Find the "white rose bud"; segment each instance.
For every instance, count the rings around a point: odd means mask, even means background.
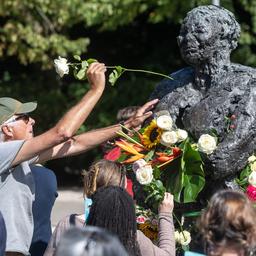
[[[64,75],[69,73],[69,67],[67,61],[68,60],[59,56],[58,59],[54,59],[54,64],[56,71],[59,75],[61,77],[65,76]]]
[[[205,134],[201,135],[198,141],[198,150],[202,152],[207,154],[211,154],[216,148],[217,147],[217,143],[216,138],[208,134]]]
[[[253,161],[250,165],[250,169],[255,172],[256,172],[256,160],[254,163]]]
[[[163,145],[168,147],[174,144],[178,141],[178,139],[177,135],[175,131],[165,131],[167,132],[163,132],[161,136],[160,143]]]
[[[138,169],[137,168],[136,174],[136,178],[139,183],[143,185],[145,185],[150,184],[153,178],[153,171],[151,165],[147,165],[142,167]]]
[[[256,187],[256,171],[251,171],[253,172],[249,175],[248,180],[249,184]]]
[[[182,232],[180,232],[180,241],[179,241],[181,245],[185,246],[189,244],[191,241],[191,237],[190,232],[189,232],[185,230]]]
[[[165,130],[171,130],[173,124],[173,120],[172,120],[171,116],[167,115],[163,115],[159,116],[156,120],[157,126],[162,129]]]
[[[181,129],[177,129],[176,133],[178,138],[179,143],[180,142],[183,141],[187,139],[188,135],[187,131]]]
[[[248,158],[248,162],[251,163],[255,161],[256,160],[256,156],[253,155]]]
[[[132,166],[132,170],[135,172],[140,168],[147,165],[147,163],[144,159],[140,159],[136,161],[135,161]]]

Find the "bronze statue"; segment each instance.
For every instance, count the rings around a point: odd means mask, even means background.
[[[196,141],[202,134],[209,133],[210,130],[215,129],[218,136],[218,147],[211,155],[205,155],[205,172],[212,177],[212,180],[232,180],[235,174],[241,170],[247,163],[248,157],[253,154],[256,147],[256,70],[252,68],[230,62],[230,55],[232,50],[236,48],[238,39],[240,34],[240,27],[232,13],[225,9],[214,5],[197,7],[189,12],[184,20],[177,38],[182,57],[190,66],[171,74],[174,80],[165,80],[161,82],[153,93],[151,97],[161,99],[155,111],[164,110],[168,110],[175,121],[178,127],[187,130]],[[219,182],[212,182],[213,186]]]

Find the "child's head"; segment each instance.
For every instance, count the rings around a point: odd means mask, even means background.
[[[221,255],[226,250],[240,252],[236,255],[249,255],[248,252],[254,250],[256,245],[256,213],[251,203],[245,195],[237,191],[227,190],[223,190],[216,193],[211,199],[208,207],[199,220],[199,229],[206,244],[207,255]]]
[[[66,231],[61,238],[56,252],[56,256],[107,256],[128,256],[123,246],[117,238],[112,234],[101,228],[95,227],[86,226],[85,230],[77,227],[73,227]]]
[[[121,164],[107,160],[103,159],[93,163],[89,168],[89,170],[84,172],[84,192],[85,196],[90,197],[98,188],[108,186],[119,186],[125,188],[126,186],[126,174],[125,169]]]
[[[110,186],[106,187],[99,188],[96,192],[92,197],[92,201],[93,201],[87,221],[88,225],[96,226],[107,229],[109,231],[118,236],[119,239],[126,249],[129,255],[135,256],[140,254],[139,248],[137,242],[137,232],[136,219],[135,208],[133,200],[131,197],[123,188],[115,186]]]

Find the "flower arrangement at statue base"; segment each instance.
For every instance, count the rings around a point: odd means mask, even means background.
[[[141,206],[146,206],[151,210],[146,210],[140,207],[138,213],[138,228],[154,241],[157,235],[157,230],[155,218],[153,214],[156,214],[159,203],[163,200],[164,192],[171,192],[174,196],[174,200],[180,204],[195,202],[198,195],[205,185],[205,174],[203,168],[203,162],[201,157],[201,153],[210,154],[214,151],[217,145],[217,138],[208,134],[203,134],[196,143],[190,138],[185,130],[180,129],[175,126],[169,112],[162,111],[155,114],[155,118],[147,125],[138,131],[128,129],[122,126],[124,131],[118,133],[120,137],[114,144],[121,149],[121,154],[117,161],[126,165],[127,171],[133,174],[135,180],[143,190],[144,194],[142,200],[135,190],[135,196],[137,204]],[[184,245],[188,248],[188,234],[182,228],[182,226],[175,216],[179,231],[181,233],[180,238],[177,242]]]

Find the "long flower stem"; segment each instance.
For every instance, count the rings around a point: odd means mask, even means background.
[[[175,214],[173,212],[173,215],[176,221],[177,221],[180,228],[182,234],[186,242],[186,237],[185,237],[183,228],[181,223]]]
[[[173,80],[173,78],[169,76],[165,75],[161,73],[151,71],[139,69],[130,69],[122,67],[123,71],[136,72],[140,72],[145,73],[152,74],[160,76],[167,78],[171,80]],[[106,68],[110,69],[114,69],[117,67],[115,66],[106,66]]]
[[[177,156],[179,157],[173,158],[157,166],[157,168],[163,167],[164,166],[175,160],[181,156]]]
[[[139,146],[143,148],[146,148],[144,146],[132,138],[128,135],[121,131],[119,132],[117,132],[115,133],[125,138],[131,142],[138,145]]]

